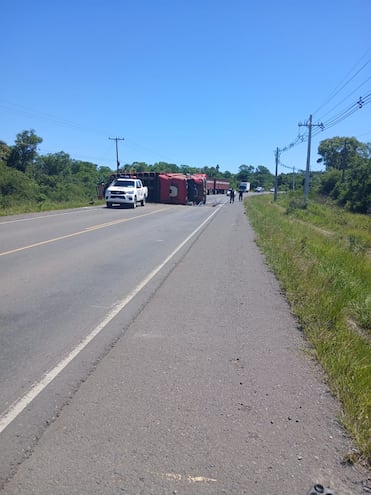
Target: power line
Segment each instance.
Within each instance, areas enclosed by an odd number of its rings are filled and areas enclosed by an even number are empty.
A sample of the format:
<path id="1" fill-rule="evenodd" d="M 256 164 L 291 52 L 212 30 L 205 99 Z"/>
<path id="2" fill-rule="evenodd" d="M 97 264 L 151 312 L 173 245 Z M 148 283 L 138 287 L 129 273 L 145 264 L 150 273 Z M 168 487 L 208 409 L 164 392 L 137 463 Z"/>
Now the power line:
<path id="1" fill-rule="evenodd" d="M 352 115 L 352 114 L 361 109 L 365 106 L 371 102 L 371 92 L 363 97 L 359 97 L 358 100 L 348 107 L 343 110 L 339 113 L 323 124 L 323 128 L 322 130 L 326 129 L 326 130 L 336 125 Z M 320 134 L 318 133 L 322 131 L 315 131 L 314 135 Z"/>
<path id="2" fill-rule="evenodd" d="M 319 107 L 312 113 L 317 114 L 318 111 L 324 107 L 338 95 L 342 89 L 344 89 L 366 66 L 371 62 L 371 58 L 369 58 L 362 66 L 360 69 L 347 80 L 344 83 L 340 82 L 333 92 L 324 103 L 319 106 Z M 349 76 L 358 65 L 365 57 L 371 49 L 369 47 L 364 54 L 348 72 L 344 78 L 343 80 Z"/>
<path id="3" fill-rule="evenodd" d="M 67 120 L 50 113 L 41 112 L 37 110 L 31 109 L 19 104 L 8 102 L 4 103 L 0 101 L 0 107 L 7 111 L 19 113 L 29 118 L 37 118 L 43 120 L 48 121 L 63 127 L 76 129 L 86 133 L 95 134 L 102 137 L 107 135 L 108 130 L 101 129 L 85 126 L 71 120 Z M 134 150 L 138 148 L 150 152 L 158 157 L 158 161 L 167 160 L 175 163 L 178 161 L 173 158 L 168 157 L 158 150 L 155 150 L 146 146 L 141 145 L 129 138 L 125 138 L 128 147 Z M 94 160 L 100 160 L 100 158 L 95 157 Z"/>
<path id="4" fill-rule="evenodd" d="M 320 120 L 323 120 L 325 116 L 332 112 L 334 110 L 345 101 L 352 95 L 356 92 L 371 79 L 371 76 L 369 77 L 359 85 L 350 93 L 339 102 L 332 108 L 322 116 L 321 116 Z"/>
<path id="5" fill-rule="evenodd" d="M 295 140 L 290 143 L 290 144 L 285 146 L 285 147 L 278 150 L 281 153 L 287 151 L 297 145 L 305 141 L 305 136 L 298 133 L 298 134 Z"/>

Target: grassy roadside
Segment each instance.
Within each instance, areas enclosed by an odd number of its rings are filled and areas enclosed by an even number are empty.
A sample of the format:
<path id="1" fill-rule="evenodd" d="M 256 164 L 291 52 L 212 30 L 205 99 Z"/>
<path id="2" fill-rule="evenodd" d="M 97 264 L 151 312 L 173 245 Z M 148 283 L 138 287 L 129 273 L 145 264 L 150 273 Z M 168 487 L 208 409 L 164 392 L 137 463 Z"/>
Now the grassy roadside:
<path id="1" fill-rule="evenodd" d="M 308 339 L 313 345 L 313 350 L 326 373 L 329 385 L 341 403 L 343 412 L 341 420 L 358 446 L 360 457 L 371 464 L 371 220 L 369 216 L 352 214 L 332 206 L 310 202 L 304 210 L 298 198 L 282 195 L 275 204 L 271 195 L 248 197 L 244 203 L 248 217 L 257 235 L 257 243 L 262 250 L 286 293 L 287 298 Z"/>

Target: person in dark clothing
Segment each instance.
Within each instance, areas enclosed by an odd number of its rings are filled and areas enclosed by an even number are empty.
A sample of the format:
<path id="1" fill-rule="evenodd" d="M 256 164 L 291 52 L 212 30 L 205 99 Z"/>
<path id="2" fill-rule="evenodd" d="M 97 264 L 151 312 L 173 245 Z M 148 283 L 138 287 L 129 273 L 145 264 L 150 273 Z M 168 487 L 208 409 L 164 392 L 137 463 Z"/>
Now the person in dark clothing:
<path id="1" fill-rule="evenodd" d="M 234 203 L 235 193 L 233 189 L 231 189 L 230 194 L 230 203 Z"/>
<path id="2" fill-rule="evenodd" d="M 243 199 L 243 191 L 241 188 L 239 191 L 239 201 L 242 201 Z"/>

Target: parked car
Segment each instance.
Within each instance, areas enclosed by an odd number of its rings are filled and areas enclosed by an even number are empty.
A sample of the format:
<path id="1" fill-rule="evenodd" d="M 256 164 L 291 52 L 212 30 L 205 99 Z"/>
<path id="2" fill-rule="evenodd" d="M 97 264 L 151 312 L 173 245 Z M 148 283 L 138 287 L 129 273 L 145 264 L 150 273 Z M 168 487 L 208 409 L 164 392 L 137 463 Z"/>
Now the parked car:
<path id="1" fill-rule="evenodd" d="M 255 192 L 263 192 L 264 190 L 264 188 L 260 186 L 259 186 L 255 188 Z"/>

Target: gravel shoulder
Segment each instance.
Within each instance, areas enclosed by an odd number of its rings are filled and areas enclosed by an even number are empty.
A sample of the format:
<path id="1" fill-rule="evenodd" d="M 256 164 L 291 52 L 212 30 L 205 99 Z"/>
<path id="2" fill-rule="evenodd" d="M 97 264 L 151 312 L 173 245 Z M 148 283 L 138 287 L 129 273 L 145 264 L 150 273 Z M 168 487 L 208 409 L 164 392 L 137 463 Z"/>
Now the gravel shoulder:
<path id="1" fill-rule="evenodd" d="M 19 466 L 17 472 L 0 493 L 8 495 L 117 494 L 255 495 L 284 493 L 303 494 L 316 482 L 331 487 L 338 494 L 365 494 L 361 483 L 368 475 L 342 463 L 343 456 L 352 449 L 352 444 L 337 421 L 341 410 L 326 386 L 320 369 L 310 358 L 310 349 L 293 317 L 274 276 L 269 270 L 254 241 L 254 235 L 240 203 L 225 205 L 198 237 L 140 313 L 125 331 L 122 337 L 98 365 L 57 419 L 48 427 L 29 458 Z M 114 323 L 120 325 L 120 315 Z"/>

